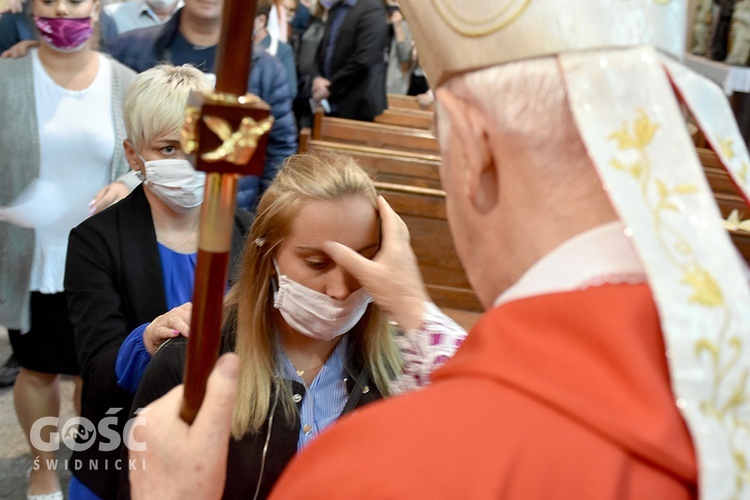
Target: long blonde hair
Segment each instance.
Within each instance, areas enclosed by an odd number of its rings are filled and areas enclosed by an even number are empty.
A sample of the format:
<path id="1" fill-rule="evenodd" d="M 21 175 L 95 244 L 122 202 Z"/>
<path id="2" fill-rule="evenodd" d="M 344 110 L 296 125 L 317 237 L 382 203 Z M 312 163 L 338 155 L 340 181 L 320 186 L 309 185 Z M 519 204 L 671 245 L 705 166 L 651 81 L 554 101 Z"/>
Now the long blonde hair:
<path id="1" fill-rule="evenodd" d="M 237 402 L 235 406 L 232 425 L 233 436 L 238 439 L 249 432 L 258 432 L 268 417 L 276 367 L 274 344 L 273 306 L 270 285 L 274 273 L 273 258 L 278 248 L 290 232 L 293 221 L 303 204 L 311 200 L 335 200 L 348 195 L 365 196 L 375 207 L 377 194 L 370 178 L 352 157 L 329 153 L 309 153 L 288 158 L 273 183 L 260 200 L 256 217 L 247 240 L 244 259 L 240 275 L 227 297 L 225 321 L 228 330 L 234 331 L 235 351 L 239 356 L 241 363 Z M 388 382 L 402 371 L 401 360 L 384 313 L 372 303 L 364 316 L 348 335 L 350 344 L 350 353 L 360 358 L 381 394 L 389 395 Z M 289 419 L 296 408 L 286 387 L 279 387 L 279 397 Z"/>

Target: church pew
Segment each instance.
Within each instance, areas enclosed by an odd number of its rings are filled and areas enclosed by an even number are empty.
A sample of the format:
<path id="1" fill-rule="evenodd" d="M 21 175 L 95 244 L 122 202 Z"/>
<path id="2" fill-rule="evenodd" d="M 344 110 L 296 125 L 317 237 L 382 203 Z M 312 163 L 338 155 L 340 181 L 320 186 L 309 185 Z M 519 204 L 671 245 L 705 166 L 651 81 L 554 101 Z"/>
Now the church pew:
<path id="1" fill-rule="evenodd" d="M 698 155 L 708 181 L 723 217 L 726 218 L 733 210 L 737 210 L 741 219 L 750 218 L 750 212 L 746 206 L 743 199 L 733 181 L 727 172 L 722 167 L 716 154 L 709 149 L 703 148 L 697 148 Z"/>
<path id="2" fill-rule="evenodd" d="M 436 189 L 441 189 L 441 183 L 439 175 L 440 156 L 403 151 L 398 151 L 326 141 L 317 141 L 309 138 L 310 129 L 301 131 L 300 138 L 300 152 L 319 150 L 348 154 L 355 157 L 361 165 L 373 174 L 373 178 L 377 181 L 388 183 Z"/>
<path id="3" fill-rule="evenodd" d="M 386 109 L 382 114 L 375 117 L 374 121 L 377 123 L 414 128 L 424 130 L 432 130 L 433 126 L 434 113 L 426 111 L 407 109 L 392 108 L 394 109 Z"/>
<path id="4" fill-rule="evenodd" d="M 323 140 L 331 142 L 338 142 L 386 149 L 417 152 L 438 155 L 439 151 L 437 139 L 429 131 L 405 127 L 322 116 L 322 113 L 316 113 L 311 138 L 315 140 Z"/>
<path id="5" fill-rule="evenodd" d="M 415 96 L 411 96 L 395 94 L 387 94 L 388 109 L 395 109 L 400 108 L 404 109 L 421 110 L 433 112 L 435 107 L 433 103 L 425 107 L 420 105 Z"/>
<path id="6" fill-rule="evenodd" d="M 705 148 L 696 148 L 700 161 L 704 169 L 708 181 L 714 193 L 723 193 L 723 194 L 740 196 L 738 191 L 733 181 L 721 165 L 717 156 L 712 150 Z"/>
<path id="7" fill-rule="evenodd" d="M 721 165 L 716 154 L 710 149 L 698 147 L 696 149 L 708 181 L 723 217 L 727 218 L 733 210 L 736 210 L 741 221 L 750 218 L 750 213 L 734 182 Z M 750 264 L 750 233 L 742 231 L 729 231 L 732 240 L 746 261 Z"/>
<path id="8" fill-rule="evenodd" d="M 445 213 L 445 192 L 439 190 L 376 182 L 376 187 L 407 225 L 411 236 L 411 244 L 417 257 L 428 292 L 437 305 L 441 307 L 466 311 L 481 311 L 482 307 L 470 286 L 454 248 Z"/>
<path id="9" fill-rule="evenodd" d="M 750 233 L 742 231 L 733 231 L 728 231 L 733 242 L 735 246 L 738 250 L 744 259 L 747 264 L 750 265 Z"/>

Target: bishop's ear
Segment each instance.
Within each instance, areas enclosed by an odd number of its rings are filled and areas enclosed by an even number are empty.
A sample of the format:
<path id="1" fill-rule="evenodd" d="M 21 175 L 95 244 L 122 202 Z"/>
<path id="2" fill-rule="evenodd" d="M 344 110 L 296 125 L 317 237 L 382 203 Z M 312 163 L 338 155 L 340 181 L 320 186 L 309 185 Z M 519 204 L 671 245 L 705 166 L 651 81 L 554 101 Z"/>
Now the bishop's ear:
<path id="1" fill-rule="evenodd" d="M 492 210 L 498 204 L 499 182 L 498 166 L 490 145 L 491 133 L 490 125 L 484 114 L 473 104 L 466 101 L 447 89 L 440 88 L 435 93 L 439 106 L 438 113 L 445 114 L 438 117 L 438 134 L 444 159 L 447 164 L 442 170 L 445 175 L 449 169 L 449 179 L 443 179 L 444 184 L 448 182 L 456 183 L 450 191 L 463 193 L 478 212 L 484 214 Z"/>

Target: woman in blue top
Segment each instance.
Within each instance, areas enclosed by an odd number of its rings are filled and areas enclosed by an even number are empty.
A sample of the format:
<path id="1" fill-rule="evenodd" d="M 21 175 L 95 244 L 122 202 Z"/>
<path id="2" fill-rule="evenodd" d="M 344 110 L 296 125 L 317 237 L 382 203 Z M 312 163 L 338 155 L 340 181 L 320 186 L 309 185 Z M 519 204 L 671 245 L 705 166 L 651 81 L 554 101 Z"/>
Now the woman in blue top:
<path id="1" fill-rule="evenodd" d="M 136 76 L 126 94 L 124 111 L 127 139 L 123 142 L 129 166 L 144 180 L 125 200 L 80 224 L 70 234 L 65 277 L 65 286 L 83 380 L 82 415 L 94 425 L 83 438 L 79 435 L 71 463 L 83 465 L 72 470 L 70 498 L 116 498 L 119 470 L 128 465 L 120 461 L 119 446 L 129 407 L 143 371 L 155 350 L 165 339 L 189 334 L 190 311 L 197 251 L 197 235 L 200 206 L 203 196 L 204 174 L 193 169 L 180 147 L 180 134 L 187 96 L 191 90 L 210 91 L 211 87 L 204 75 L 192 66 L 159 66 Z M 251 215 L 240 209 L 236 217 L 232 241 L 230 282 L 233 277 Z"/>

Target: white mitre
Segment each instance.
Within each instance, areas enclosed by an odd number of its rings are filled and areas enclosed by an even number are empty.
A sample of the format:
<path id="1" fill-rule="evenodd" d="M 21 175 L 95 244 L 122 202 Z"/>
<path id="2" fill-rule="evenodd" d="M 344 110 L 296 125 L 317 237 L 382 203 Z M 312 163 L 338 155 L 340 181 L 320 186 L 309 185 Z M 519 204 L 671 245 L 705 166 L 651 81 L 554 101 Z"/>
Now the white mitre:
<path id="1" fill-rule="evenodd" d="M 722 90 L 679 63 L 685 47 L 686 0 L 401 0 L 401 5 L 412 32 L 423 69 L 432 85 L 438 87 L 455 75 L 505 63 L 543 57 L 557 57 L 571 110 L 589 155 L 645 269 L 662 323 L 675 403 L 682 412 L 694 442 L 700 471 L 699 486 L 702 498 L 750 498 L 750 288 L 722 220 L 686 126 L 680 105 L 687 107 L 747 201 L 750 158 Z"/>

